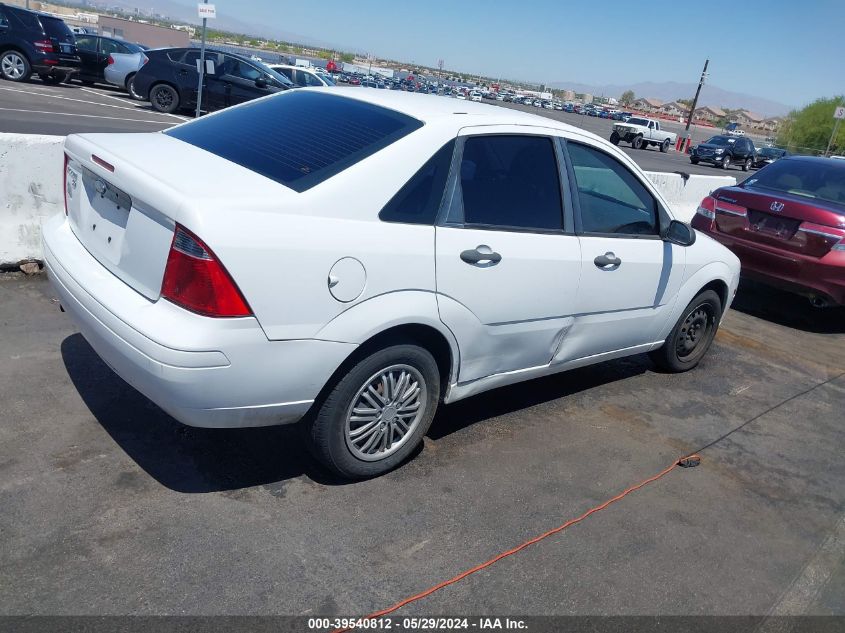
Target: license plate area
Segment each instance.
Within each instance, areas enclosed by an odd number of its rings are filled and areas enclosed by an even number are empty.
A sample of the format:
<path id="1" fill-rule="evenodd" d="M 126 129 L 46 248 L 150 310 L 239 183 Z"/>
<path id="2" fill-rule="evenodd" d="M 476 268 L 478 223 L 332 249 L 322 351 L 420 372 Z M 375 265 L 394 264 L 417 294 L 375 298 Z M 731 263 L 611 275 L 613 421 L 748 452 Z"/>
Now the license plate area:
<path id="1" fill-rule="evenodd" d="M 762 212 L 749 210 L 748 214 L 749 226 L 750 230 L 771 237 L 786 240 L 790 240 L 794 235 L 800 225 L 800 221 L 780 216 L 776 216 Z"/>
<path id="2" fill-rule="evenodd" d="M 80 202 L 80 216 L 78 226 L 81 240 L 92 253 L 103 257 L 114 264 L 119 264 L 122 250 L 123 240 L 132 204 L 130 196 L 84 167 L 82 168 L 82 178 L 85 195 Z"/>

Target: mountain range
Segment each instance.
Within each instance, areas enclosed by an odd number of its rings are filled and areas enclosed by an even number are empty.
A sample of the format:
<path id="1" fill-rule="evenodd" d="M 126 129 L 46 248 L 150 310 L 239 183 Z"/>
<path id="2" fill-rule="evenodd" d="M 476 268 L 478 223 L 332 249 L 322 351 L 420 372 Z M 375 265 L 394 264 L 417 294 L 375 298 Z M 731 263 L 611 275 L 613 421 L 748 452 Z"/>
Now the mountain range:
<path id="1" fill-rule="evenodd" d="M 680 99 L 692 99 L 698 84 L 677 82 L 644 82 L 629 84 L 592 85 L 573 82 L 554 82 L 549 85 L 554 88 L 572 90 L 578 93 L 587 93 L 597 96 L 610 96 L 618 98 L 624 92 L 631 89 L 637 97 L 654 98 L 665 102 Z M 726 90 L 712 85 L 704 84 L 699 99 L 699 106 L 712 106 L 733 109 L 743 109 L 766 116 L 783 116 L 796 107 L 787 104 L 743 93 Z"/>

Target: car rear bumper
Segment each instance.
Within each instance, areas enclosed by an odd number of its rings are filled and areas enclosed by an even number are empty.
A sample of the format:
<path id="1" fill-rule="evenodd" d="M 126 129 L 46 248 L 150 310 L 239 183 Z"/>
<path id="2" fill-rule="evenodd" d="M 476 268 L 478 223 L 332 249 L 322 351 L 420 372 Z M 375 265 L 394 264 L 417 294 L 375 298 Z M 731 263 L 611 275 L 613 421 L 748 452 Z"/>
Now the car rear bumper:
<path id="1" fill-rule="evenodd" d="M 44 227 L 45 268 L 62 305 L 93 349 L 118 375 L 180 422 L 193 426 L 220 428 L 263 426 L 296 422 L 309 410 L 319 392 L 345 358 L 356 348 L 352 344 L 311 340 L 269 341 L 255 318 L 215 319 L 190 313 L 163 299 L 152 303 L 102 267 L 77 240 L 64 216 L 51 219 Z"/>
<path id="2" fill-rule="evenodd" d="M 81 60 L 77 57 L 71 57 L 64 55 L 46 53 L 35 56 L 32 60 L 31 64 L 33 71 L 37 74 L 41 74 L 48 75 L 60 73 L 62 74 L 79 72 L 81 65 Z"/>
<path id="3" fill-rule="evenodd" d="M 735 238 L 713 231 L 709 220 L 697 214 L 692 223 L 693 227 L 709 235 L 727 247 L 740 258 L 742 275 L 806 296 L 820 296 L 837 305 L 845 305 L 845 251 L 831 251 L 826 256 L 818 258 L 776 249 L 759 243 Z"/>

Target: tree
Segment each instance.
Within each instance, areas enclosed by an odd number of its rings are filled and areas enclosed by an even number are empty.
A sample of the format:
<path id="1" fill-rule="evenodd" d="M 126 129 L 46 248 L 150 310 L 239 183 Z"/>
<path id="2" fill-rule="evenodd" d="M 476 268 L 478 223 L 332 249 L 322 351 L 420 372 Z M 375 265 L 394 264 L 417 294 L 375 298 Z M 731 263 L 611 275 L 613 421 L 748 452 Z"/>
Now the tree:
<path id="1" fill-rule="evenodd" d="M 845 105 L 845 97 L 821 98 L 799 110 L 795 110 L 789 113 L 780 128 L 777 135 L 777 144 L 786 148 L 791 152 L 812 154 L 824 152 L 826 148 L 835 124 L 833 116 L 835 108 L 839 105 Z M 838 132 L 831 145 L 832 153 L 839 154 L 845 151 L 845 125 L 840 125 Z"/>
<path id="2" fill-rule="evenodd" d="M 630 105 L 634 101 L 636 97 L 634 92 L 630 90 L 625 90 L 627 91 L 623 92 L 620 98 L 620 103 L 624 105 Z"/>
<path id="3" fill-rule="evenodd" d="M 351 63 L 355 60 L 354 54 L 345 52 L 340 54 L 340 59 L 344 62 Z"/>
<path id="4" fill-rule="evenodd" d="M 692 99 L 675 99 L 676 103 L 680 104 L 688 108 L 692 107 Z"/>

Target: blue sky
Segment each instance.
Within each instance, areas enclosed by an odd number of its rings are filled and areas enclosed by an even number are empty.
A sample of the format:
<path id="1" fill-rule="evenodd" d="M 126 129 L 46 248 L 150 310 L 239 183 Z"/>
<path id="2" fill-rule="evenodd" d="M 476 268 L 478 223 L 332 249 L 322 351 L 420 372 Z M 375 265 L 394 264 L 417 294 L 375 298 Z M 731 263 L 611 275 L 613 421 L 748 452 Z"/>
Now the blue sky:
<path id="1" fill-rule="evenodd" d="M 817 98 L 845 92 L 845 0 L 747 0 L 692 2 L 685 0 L 609 0 L 572 2 L 565 0 L 427 0 L 423 1 L 369 0 L 284 0 L 212 0 L 219 14 L 287 34 L 293 33 L 340 47 L 369 51 L 381 56 L 433 66 L 442 58 L 447 68 L 539 82 L 566 81 L 593 84 L 625 84 L 647 81 L 697 82 L 705 57 L 710 57 L 710 84 L 798 106 Z M 195 0 L 176 0 L 181 4 L 194 5 Z"/>

